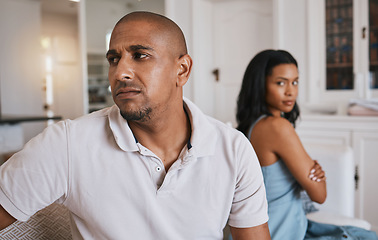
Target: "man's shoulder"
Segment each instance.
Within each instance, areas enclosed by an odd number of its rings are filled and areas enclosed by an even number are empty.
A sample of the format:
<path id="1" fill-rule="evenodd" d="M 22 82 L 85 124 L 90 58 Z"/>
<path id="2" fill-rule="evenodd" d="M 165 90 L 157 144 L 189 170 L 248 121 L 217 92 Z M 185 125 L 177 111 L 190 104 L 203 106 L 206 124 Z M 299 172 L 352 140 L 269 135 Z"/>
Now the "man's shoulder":
<path id="1" fill-rule="evenodd" d="M 105 108 L 79 117 L 74 119 L 65 119 L 49 126 L 44 130 L 50 132 L 55 132 L 59 131 L 75 133 L 76 137 L 77 136 L 86 132 L 95 132 L 97 128 L 97 130 L 105 129 L 103 128 L 108 125 L 108 117 L 113 108 L 114 107 L 108 107 L 110 108 Z"/>
<path id="2" fill-rule="evenodd" d="M 116 107 L 114 104 L 113 106 L 104 108 L 84 115 L 74 120 L 91 119 L 95 119 L 99 118 L 106 117 L 110 114 L 110 112 L 114 111 L 114 107 L 115 109 Z"/>
<path id="3" fill-rule="evenodd" d="M 206 115 L 206 117 L 210 123 L 211 124 L 212 124 L 217 130 L 226 134 L 233 134 L 240 135 L 241 132 L 237 130 L 237 129 L 233 127 L 231 122 L 223 122 L 213 117 Z"/>
<path id="4" fill-rule="evenodd" d="M 233 146 L 229 149 L 237 150 L 240 146 L 249 146 L 250 144 L 249 140 L 246 138 L 244 134 L 232 126 L 232 123 L 230 122 L 225 123 L 213 117 L 206 115 L 205 115 L 209 125 L 211 125 L 213 130 L 211 131 L 213 132 L 208 135 L 212 136 L 213 140 L 219 142 L 224 147 L 229 146 Z"/>
<path id="5" fill-rule="evenodd" d="M 84 115 L 72 120 L 65 120 L 71 124 L 75 125 L 77 124 L 81 125 L 82 124 L 88 124 L 92 122 L 94 123 L 98 123 L 99 121 L 103 121 L 107 119 L 110 114 L 110 112 L 114 111 L 114 106 L 110 107 L 109 107 L 98 110 Z"/>
<path id="6" fill-rule="evenodd" d="M 230 139 L 239 138 L 243 138 L 244 135 L 239 131 L 233 127 L 231 122 L 225 123 L 215 118 L 204 113 L 193 103 L 185 99 L 185 102 L 188 106 L 191 112 L 193 120 L 195 119 L 193 123 L 192 123 L 196 129 L 200 130 L 201 134 L 208 134 L 214 137 L 220 137 Z"/>

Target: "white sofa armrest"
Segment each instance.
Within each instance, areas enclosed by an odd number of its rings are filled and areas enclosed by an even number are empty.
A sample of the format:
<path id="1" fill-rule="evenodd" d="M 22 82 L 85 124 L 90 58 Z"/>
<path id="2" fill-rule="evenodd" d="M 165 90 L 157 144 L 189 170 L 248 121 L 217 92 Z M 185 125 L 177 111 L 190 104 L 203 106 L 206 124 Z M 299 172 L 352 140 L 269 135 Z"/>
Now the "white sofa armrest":
<path id="1" fill-rule="evenodd" d="M 371 228 L 371 224 L 364 220 L 341 215 L 336 213 L 320 211 L 315 211 L 317 212 L 313 212 L 306 215 L 308 219 L 317 222 L 321 223 L 330 224 L 341 226 L 352 226 L 359 227 L 368 230 L 372 229 Z"/>

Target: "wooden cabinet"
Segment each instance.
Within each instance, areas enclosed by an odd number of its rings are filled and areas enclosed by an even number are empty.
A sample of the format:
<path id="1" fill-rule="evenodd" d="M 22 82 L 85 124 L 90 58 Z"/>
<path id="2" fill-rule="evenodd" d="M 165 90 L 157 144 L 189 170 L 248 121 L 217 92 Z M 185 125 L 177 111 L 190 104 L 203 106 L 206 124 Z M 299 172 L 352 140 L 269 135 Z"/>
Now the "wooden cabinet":
<path id="1" fill-rule="evenodd" d="M 303 143 L 319 143 L 332 145 L 344 145 L 352 147 L 353 151 L 356 168 L 356 181 L 355 204 L 355 217 L 363 219 L 369 222 L 372 226 L 372 230 L 378 232 L 378 208 L 375 206 L 378 201 L 378 190 L 377 186 L 378 180 L 378 175 L 376 171 L 378 168 L 378 117 L 358 117 L 330 115 L 314 115 L 312 116 L 302 116 L 301 120 L 298 122 L 297 131 Z"/>

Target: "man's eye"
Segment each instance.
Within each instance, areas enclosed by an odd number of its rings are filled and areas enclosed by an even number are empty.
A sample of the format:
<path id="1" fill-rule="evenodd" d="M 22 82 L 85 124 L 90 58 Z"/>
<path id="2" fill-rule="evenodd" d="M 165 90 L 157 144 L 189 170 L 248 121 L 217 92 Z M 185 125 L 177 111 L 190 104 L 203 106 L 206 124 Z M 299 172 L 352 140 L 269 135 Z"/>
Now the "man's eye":
<path id="1" fill-rule="evenodd" d="M 295 86 L 296 86 L 300 83 L 298 81 L 294 81 L 293 84 Z"/>
<path id="2" fill-rule="evenodd" d="M 118 57 L 109 57 L 108 60 L 109 64 L 111 64 L 118 63 L 119 59 Z"/>
<path id="3" fill-rule="evenodd" d="M 139 53 L 135 53 L 134 56 L 135 59 L 142 59 L 147 57 L 148 55 L 147 54 Z"/>

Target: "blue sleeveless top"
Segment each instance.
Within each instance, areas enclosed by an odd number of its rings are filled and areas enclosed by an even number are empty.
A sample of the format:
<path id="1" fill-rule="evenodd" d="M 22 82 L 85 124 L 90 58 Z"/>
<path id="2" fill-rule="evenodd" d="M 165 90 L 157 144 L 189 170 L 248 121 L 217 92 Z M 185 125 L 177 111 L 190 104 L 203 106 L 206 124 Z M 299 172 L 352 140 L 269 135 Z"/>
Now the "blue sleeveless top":
<path id="1" fill-rule="evenodd" d="M 262 170 L 268 204 L 268 212 L 269 218 L 268 225 L 272 239 L 288 239 L 297 240 L 305 238 L 307 226 L 307 221 L 305 213 L 303 209 L 302 202 L 300 195 L 301 188 L 284 163 L 280 158 L 278 161 L 268 166 L 262 166 Z M 248 137 L 250 137 L 253 128 L 257 122 L 267 116 L 262 116 L 250 127 Z"/>
<path id="2" fill-rule="evenodd" d="M 339 226 L 319 223 L 307 220 L 300 195 L 301 188 L 299 184 L 290 172 L 283 161 L 280 158 L 278 161 L 268 166 L 261 167 L 264 179 L 268 204 L 268 213 L 269 217 L 268 224 L 272 240 L 340 240 L 344 239 L 357 240 L 363 239 L 378 240 L 378 238 L 375 232 L 352 226 Z M 251 135 L 252 130 L 256 123 L 267 116 L 263 115 L 251 126 L 248 132 L 248 139 Z M 228 239 L 232 240 L 231 234 Z"/>
<path id="3" fill-rule="evenodd" d="M 291 174 L 282 160 L 279 160 L 271 165 L 262 167 L 262 171 L 264 178 L 264 183 L 266 188 L 266 192 L 268 204 L 268 211 L 269 219 L 268 224 L 272 239 L 304 239 L 307 227 L 307 221 L 300 196 L 300 192 L 301 190 L 299 185 Z"/>

